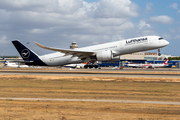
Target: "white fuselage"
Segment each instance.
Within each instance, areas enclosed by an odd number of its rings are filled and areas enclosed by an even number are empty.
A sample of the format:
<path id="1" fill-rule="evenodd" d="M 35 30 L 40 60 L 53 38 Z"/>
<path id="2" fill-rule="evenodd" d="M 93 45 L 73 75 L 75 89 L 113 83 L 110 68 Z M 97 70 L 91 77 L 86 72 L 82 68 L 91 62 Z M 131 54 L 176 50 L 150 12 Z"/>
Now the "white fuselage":
<path id="1" fill-rule="evenodd" d="M 162 38 L 161 40 L 159 36 L 143 36 L 145 37 L 140 37 L 128 39 L 123 40 L 119 41 L 113 42 L 97 45 L 86 47 L 81 48 L 77 48 L 76 50 L 87 51 L 93 51 L 95 52 L 106 51 L 110 50 L 113 51 L 113 57 L 121 55 L 126 54 L 143 51 L 151 50 L 161 48 L 166 46 L 170 43 Z M 57 52 L 55 53 L 49 54 L 41 56 L 38 57 L 45 63 L 50 66 L 61 66 L 67 64 L 71 64 L 85 62 L 83 61 L 77 57 L 72 57 L 72 55 L 67 55 L 66 57 L 64 53 Z"/>
<path id="2" fill-rule="evenodd" d="M 130 67 L 139 67 L 152 68 L 160 68 L 168 66 L 167 61 L 168 63 L 168 59 L 166 59 L 163 64 L 129 64 L 128 61 L 126 65 Z"/>
<path id="3" fill-rule="evenodd" d="M 127 64 L 127 66 L 132 67 L 141 67 L 144 68 L 142 67 L 147 68 L 160 68 L 168 66 L 167 64 Z"/>
<path id="4" fill-rule="evenodd" d="M 75 68 L 79 68 L 77 69 L 81 68 L 85 68 L 83 67 L 87 64 L 79 63 L 81 64 L 68 64 L 63 67 Z"/>
<path id="5" fill-rule="evenodd" d="M 4 64 L 6 65 L 4 66 L 8 67 L 21 68 L 28 68 L 30 66 L 26 65 L 20 65 L 17 63 L 8 63 L 10 62 Z"/>

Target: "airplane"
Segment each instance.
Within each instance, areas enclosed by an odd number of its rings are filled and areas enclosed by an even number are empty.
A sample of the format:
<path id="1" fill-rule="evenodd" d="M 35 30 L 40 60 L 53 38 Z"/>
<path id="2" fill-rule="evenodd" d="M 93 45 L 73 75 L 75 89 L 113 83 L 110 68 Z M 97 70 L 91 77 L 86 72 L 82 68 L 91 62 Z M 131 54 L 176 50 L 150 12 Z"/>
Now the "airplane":
<path id="1" fill-rule="evenodd" d="M 143 36 L 145 37 L 140 37 L 122 40 L 103 44 L 95 45 L 87 47 L 72 49 L 64 49 L 49 47 L 44 46 L 36 42 L 34 42 L 36 45 L 42 48 L 50 50 L 56 52 L 49 54 L 40 56 L 28 48 L 19 41 L 17 40 L 12 41 L 13 44 L 23 59 L 25 64 L 29 65 L 48 66 L 61 66 L 69 64 L 76 64 L 80 63 L 91 62 L 93 63 L 97 61 L 108 61 L 113 60 L 114 57 L 126 54 L 143 51 L 151 50 L 161 48 L 166 46 L 170 43 L 169 42 L 161 37 L 157 36 Z"/>
<path id="2" fill-rule="evenodd" d="M 130 64 L 126 59 L 125 62 L 126 66 L 136 68 L 140 67 L 143 68 L 153 68 L 151 69 L 158 68 L 167 67 L 168 66 L 167 61 L 168 63 L 168 59 L 166 59 L 163 64 Z"/>
<path id="3" fill-rule="evenodd" d="M 81 63 L 79 64 L 69 64 L 62 66 L 64 67 L 75 68 L 80 69 L 81 68 L 85 68 L 83 67 L 87 64 Z"/>
<path id="4" fill-rule="evenodd" d="M 6 61 L 3 57 L 4 65 L 3 67 L 9 67 L 22 68 L 28 68 L 30 66 L 26 65 L 21 65 L 17 62 L 12 62 Z"/>

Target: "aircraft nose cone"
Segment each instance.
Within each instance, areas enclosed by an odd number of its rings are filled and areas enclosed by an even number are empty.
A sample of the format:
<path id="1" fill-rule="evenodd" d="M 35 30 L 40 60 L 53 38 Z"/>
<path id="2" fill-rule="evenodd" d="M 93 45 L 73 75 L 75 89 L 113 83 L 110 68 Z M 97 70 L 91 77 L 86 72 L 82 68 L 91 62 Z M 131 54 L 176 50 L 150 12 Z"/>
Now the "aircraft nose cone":
<path id="1" fill-rule="evenodd" d="M 168 45 L 170 43 L 167 41 L 165 41 L 165 44 Z"/>

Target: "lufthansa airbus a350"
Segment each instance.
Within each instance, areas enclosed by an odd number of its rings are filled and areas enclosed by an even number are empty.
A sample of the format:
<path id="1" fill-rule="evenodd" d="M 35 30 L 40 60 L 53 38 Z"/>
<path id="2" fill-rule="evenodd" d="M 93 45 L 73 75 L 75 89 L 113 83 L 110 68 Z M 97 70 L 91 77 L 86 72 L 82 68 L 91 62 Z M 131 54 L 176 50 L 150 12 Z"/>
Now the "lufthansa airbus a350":
<path id="1" fill-rule="evenodd" d="M 49 66 L 62 66 L 68 64 L 72 64 L 88 62 L 103 61 L 109 61 L 113 59 L 114 57 L 126 54 L 143 51 L 151 50 L 161 48 L 166 46 L 170 43 L 169 42 L 161 37 L 157 36 L 143 36 L 145 37 L 140 37 L 122 40 L 120 41 L 113 42 L 97 45 L 86 47 L 74 49 L 65 49 L 49 47 L 44 46 L 36 42 L 34 42 L 36 45 L 42 48 L 54 51 L 57 51 L 54 53 L 40 56 L 28 48 L 19 41 L 17 40 L 12 41 L 12 42 L 16 48 L 26 64 L 28 65 Z"/>

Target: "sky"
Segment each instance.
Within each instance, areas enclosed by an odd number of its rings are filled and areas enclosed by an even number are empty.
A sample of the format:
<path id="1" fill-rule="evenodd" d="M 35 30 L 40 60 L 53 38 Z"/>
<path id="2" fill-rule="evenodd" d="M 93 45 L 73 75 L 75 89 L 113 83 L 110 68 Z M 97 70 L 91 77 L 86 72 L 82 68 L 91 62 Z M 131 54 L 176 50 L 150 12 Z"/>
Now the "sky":
<path id="1" fill-rule="evenodd" d="M 150 35 L 156 35 L 160 36 L 169 41 L 169 45 L 161 49 L 161 53 L 174 56 L 180 56 L 180 0 L 0 0 L 0 47 L 1 55 L 19 55 L 15 48 L 11 42 L 13 40 L 18 40 L 22 42 L 39 55 L 46 54 L 54 52 L 40 48 L 32 42 L 35 41 L 46 46 L 58 48 L 63 48 L 68 49 L 71 43 L 75 41 L 79 47 L 83 47 L 93 45 L 98 42 L 100 43 L 104 43 L 126 39 L 131 38 Z M 150 52 L 157 52 L 157 50 L 149 51 Z"/>

